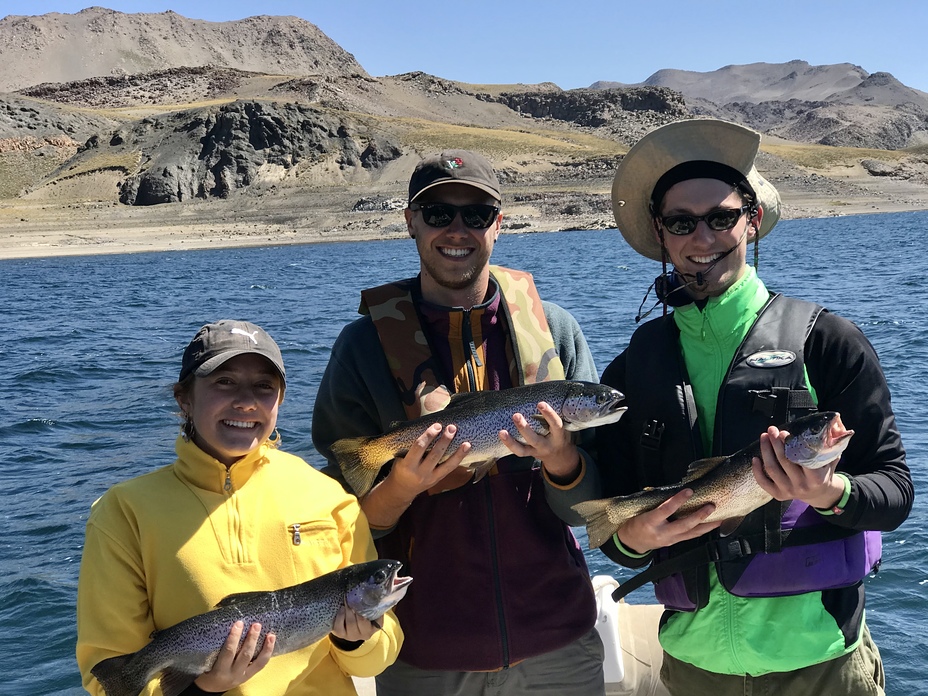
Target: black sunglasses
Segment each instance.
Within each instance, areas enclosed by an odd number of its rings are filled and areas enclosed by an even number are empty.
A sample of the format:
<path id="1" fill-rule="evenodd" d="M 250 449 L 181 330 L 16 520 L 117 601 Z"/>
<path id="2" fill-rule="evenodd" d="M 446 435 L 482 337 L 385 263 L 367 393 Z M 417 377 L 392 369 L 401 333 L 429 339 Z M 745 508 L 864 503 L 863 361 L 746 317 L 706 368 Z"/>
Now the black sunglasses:
<path id="1" fill-rule="evenodd" d="M 747 204 L 739 208 L 732 209 L 722 208 L 714 210 L 702 216 L 686 214 L 674 215 L 659 218 L 665 229 L 671 234 L 678 236 L 688 235 L 694 232 L 700 221 L 704 221 L 712 231 L 725 231 L 731 229 L 738 221 L 745 212 L 751 209 Z"/>
<path id="2" fill-rule="evenodd" d="M 500 211 L 499 207 L 487 204 L 471 204 L 460 206 L 442 203 L 409 203 L 409 210 L 421 210 L 424 223 L 433 228 L 443 228 L 450 225 L 459 212 L 464 225 L 468 228 L 482 230 L 491 226 L 497 218 Z"/>

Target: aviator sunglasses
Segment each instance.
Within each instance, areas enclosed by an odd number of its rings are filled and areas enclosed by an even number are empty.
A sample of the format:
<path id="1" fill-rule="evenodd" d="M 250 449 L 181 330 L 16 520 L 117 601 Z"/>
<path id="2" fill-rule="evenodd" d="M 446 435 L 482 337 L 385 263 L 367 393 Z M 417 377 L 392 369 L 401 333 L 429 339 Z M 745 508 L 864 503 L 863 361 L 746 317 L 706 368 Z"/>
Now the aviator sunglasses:
<path id="1" fill-rule="evenodd" d="M 722 208 L 714 210 L 702 216 L 687 214 L 672 215 L 658 218 L 669 233 L 678 236 L 688 235 L 694 232 L 700 221 L 704 221 L 712 231 L 725 231 L 732 228 L 746 211 L 750 210 L 751 206 L 745 205 L 739 208 L 728 209 Z"/>
<path id="2" fill-rule="evenodd" d="M 472 204 L 459 206 L 443 203 L 409 203 L 409 210 L 421 210 L 424 223 L 433 228 L 443 228 L 450 225 L 459 212 L 465 226 L 472 229 L 483 230 L 491 226 L 499 214 L 501 208 L 487 204 Z"/>

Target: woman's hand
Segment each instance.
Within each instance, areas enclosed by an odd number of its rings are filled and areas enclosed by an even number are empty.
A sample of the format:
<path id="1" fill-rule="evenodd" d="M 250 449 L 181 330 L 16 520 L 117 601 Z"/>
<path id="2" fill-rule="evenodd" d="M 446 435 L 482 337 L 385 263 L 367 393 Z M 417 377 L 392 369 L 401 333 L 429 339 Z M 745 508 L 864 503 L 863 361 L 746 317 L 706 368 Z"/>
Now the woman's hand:
<path id="1" fill-rule="evenodd" d="M 339 609 L 336 615 L 334 625 L 331 633 L 342 640 L 355 642 L 368 640 L 375 632 L 381 628 L 380 624 L 368 620 L 343 604 Z"/>
<path id="2" fill-rule="evenodd" d="M 267 634 L 261 651 L 255 656 L 255 651 L 261 630 L 261 623 L 252 623 L 239 649 L 239 644 L 244 628 L 243 621 L 235 621 L 211 669 L 198 677 L 194 682 L 202 691 L 221 693 L 241 685 L 266 666 L 272 655 L 276 639 L 274 634 Z"/>

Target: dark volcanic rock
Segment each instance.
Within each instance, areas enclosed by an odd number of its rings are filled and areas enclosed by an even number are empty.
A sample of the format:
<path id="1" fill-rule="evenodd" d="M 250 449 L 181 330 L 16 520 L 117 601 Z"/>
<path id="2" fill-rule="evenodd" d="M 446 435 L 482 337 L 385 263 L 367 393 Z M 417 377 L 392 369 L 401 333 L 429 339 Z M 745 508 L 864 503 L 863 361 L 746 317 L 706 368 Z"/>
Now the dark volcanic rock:
<path id="1" fill-rule="evenodd" d="M 597 90 L 581 89 L 562 92 L 535 92 L 503 93 L 494 99 L 518 112 L 538 118 L 551 118 L 593 128 L 605 126 L 611 122 L 621 113 L 651 111 L 683 118 L 687 114 L 682 95 L 667 89 L 644 87 L 638 88 Z"/>
<path id="2" fill-rule="evenodd" d="M 143 119 L 128 133 L 115 133 L 110 141 L 120 147 L 141 147 L 148 160 L 138 173 L 126 179 L 121 186 L 120 201 L 132 205 L 148 205 L 187 200 L 193 198 L 228 197 L 234 190 L 252 185 L 263 165 L 275 165 L 287 170 L 304 161 L 316 161 L 330 155 L 344 168 L 359 166 L 373 169 L 399 156 L 402 151 L 387 139 L 356 130 L 354 125 L 309 106 L 294 104 L 271 104 L 243 101 L 212 109 L 180 112 L 158 119 Z"/>

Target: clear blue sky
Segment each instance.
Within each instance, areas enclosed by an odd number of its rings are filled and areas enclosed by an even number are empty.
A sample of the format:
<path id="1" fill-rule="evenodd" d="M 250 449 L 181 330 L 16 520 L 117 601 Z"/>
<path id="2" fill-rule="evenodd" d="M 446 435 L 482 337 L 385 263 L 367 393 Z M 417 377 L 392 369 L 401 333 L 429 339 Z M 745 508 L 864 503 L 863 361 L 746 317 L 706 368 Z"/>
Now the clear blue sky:
<path id="1" fill-rule="evenodd" d="M 814 65 L 852 63 L 869 72 L 888 71 L 905 84 L 928 93 L 928 51 L 925 46 L 928 23 L 928 0 L 770 0 L 761 3 L 678 0 L 461 0 L 457 2 L 412 0 L 266 0 L 257 3 L 238 0 L 111 0 L 102 6 L 125 13 L 174 11 L 186 17 L 215 21 L 234 20 L 257 14 L 298 16 L 312 22 L 347 51 L 372 75 L 379 76 L 421 70 L 440 77 L 474 83 L 532 83 L 551 81 L 566 89 L 585 87 L 600 79 L 635 84 L 663 67 L 707 72 L 727 65 L 759 62 L 780 63 L 799 58 Z M 0 15 L 37 15 L 50 12 L 73 13 L 93 4 L 86 0 L 0 0 Z"/>

